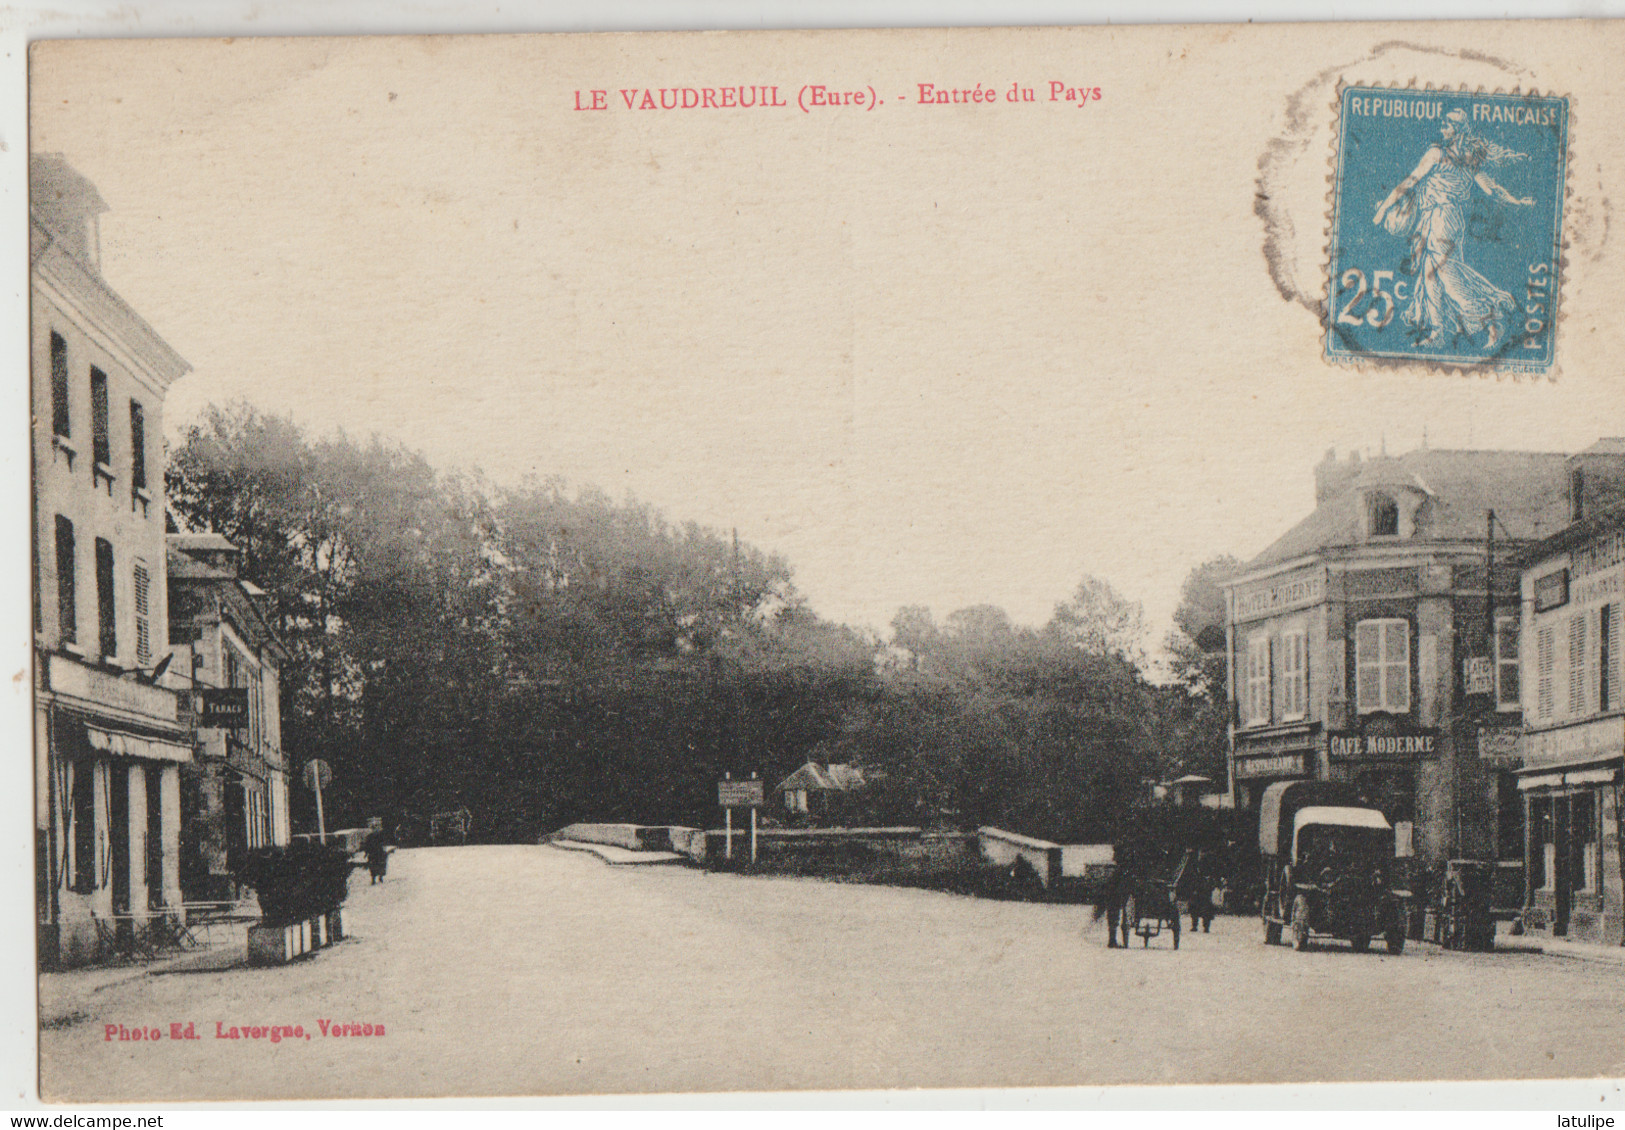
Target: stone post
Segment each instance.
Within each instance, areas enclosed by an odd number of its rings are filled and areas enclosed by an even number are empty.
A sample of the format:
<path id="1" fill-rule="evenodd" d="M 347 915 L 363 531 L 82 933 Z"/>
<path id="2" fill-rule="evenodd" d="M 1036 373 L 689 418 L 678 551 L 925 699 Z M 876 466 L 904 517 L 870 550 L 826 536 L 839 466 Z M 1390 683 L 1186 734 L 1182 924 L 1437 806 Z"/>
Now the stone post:
<path id="1" fill-rule="evenodd" d="M 114 788 L 119 787 L 116 776 L 124 776 L 128 783 L 127 825 L 129 870 L 129 906 L 132 914 L 139 915 L 147 910 L 149 885 L 158 877 L 147 874 L 147 848 L 148 810 L 146 762 L 131 761 L 120 774 L 116 768 Z"/>
<path id="2" fill-rule="evenodd" d="M 160 811 L 162 831 L 162 887 L 164 904 L 177 914 L 182 914 L 183 897 L 180 886 L 180 834 L 181 818 L 179 766 L 170 762 L 162 767 L 160 778 Z"/>

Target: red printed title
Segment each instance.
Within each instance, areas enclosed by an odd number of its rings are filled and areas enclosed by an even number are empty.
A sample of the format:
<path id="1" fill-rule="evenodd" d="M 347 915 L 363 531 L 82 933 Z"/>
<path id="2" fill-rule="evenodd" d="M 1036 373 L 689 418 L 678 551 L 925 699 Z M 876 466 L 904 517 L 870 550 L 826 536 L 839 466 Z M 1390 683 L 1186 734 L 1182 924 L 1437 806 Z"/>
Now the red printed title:
<path id="1" fill-rule="evenodd" d="M 912 88 L 892 97 L 881 96 L 872 84 L 850 85 L 804 84 L 798 89 L 772 84 L 574 90 L 573 110 L 585 112 L 632 111 L 698 111 L 707 110 L 798 109 L 805 113 L 831 109 L 871 111 L 889 104 L 905 106 L 978 106 L 1042 104 L 1080 108 L 1102 100 L 1102 87 L 1054 79 L 1035 86 L 1012 81 L 1006 88 L 978 82 L 970 86 L 946 86 L 931 82 L 914 82 Z"/>

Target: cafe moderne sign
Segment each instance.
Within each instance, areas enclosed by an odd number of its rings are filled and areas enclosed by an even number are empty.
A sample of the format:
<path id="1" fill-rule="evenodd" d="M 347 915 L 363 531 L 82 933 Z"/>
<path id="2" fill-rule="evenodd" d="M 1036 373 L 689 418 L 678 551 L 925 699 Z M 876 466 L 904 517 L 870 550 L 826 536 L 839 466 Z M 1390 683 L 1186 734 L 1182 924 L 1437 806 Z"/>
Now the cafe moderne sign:
<path id="1" fill-rule="evenodd" d="M 1437 734 L 1432 732 L 1422 731 L 1400 734 L 1366 734 L 1333 731 L 1329 735 L 1329 756 L 1335 760 L 1383 758 L 1387 759 L 1429 757 L 1435 754 Z"/>

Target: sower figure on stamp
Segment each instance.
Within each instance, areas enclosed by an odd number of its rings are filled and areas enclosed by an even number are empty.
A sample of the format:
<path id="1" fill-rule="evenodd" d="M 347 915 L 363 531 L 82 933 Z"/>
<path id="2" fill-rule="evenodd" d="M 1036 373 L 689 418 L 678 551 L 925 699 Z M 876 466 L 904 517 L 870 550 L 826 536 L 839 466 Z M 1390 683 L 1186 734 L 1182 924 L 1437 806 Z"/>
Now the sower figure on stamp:
<path id="1" fill-rule="evenodd" d="M 1377 207 L 1373 221 L 1395 235 L 1409 235 L 1411 243 L 1409 266 L 1416 273 L 1401 316 L 1423 345 L 1446 344 L 1451 337 L 1486 334 L 1485 348 L 1493 349 L 1505 336 L 1507 319 L 1516 309 L 1515 299 L 1464 262 L 1463 252 L 1473 187 L 1503 203 L 1515 206 L 1533 206 L 1533 198 L 1517 198 L 1488 175 L 1485 166 L 1528 160 L 1526 156 L 1474 134 L 1465 111 L 1456 108 L 1445 114 L 1439 142 L 1429 146 L 1414 169 Z"/>

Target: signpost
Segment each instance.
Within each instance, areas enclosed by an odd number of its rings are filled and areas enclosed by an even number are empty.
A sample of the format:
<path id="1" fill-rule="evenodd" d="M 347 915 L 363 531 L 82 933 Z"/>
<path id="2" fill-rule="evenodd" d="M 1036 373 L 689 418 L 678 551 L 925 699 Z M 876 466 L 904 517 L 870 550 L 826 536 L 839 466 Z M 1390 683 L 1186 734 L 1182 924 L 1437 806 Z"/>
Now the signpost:
<path id="1" fill-rule="evenodd" d="M 724 780 L 718 783 L 718 802 L 725 812 L 725 859 L 732 859 L 732 810 L 738 806 L 750 809 L 751 845 L 751 861 L 754 866 L 757 860 L 757 824 L 756 809 L 764 804 L 764 784 L 753 772 L 749 781 L 733 782 L 730 774 L 725 774 Z"/>
<path id="2" fill-rule="evenodd" d="M 306 763 L 303 772 L 303 778 L 306 785 L 314 791 L 318 818 L 319 840 L 325 845 L 325 821 L 322 790 L 331 782 L 332 772 L 329 765 L 322 759 L 312 759 Z"/>

